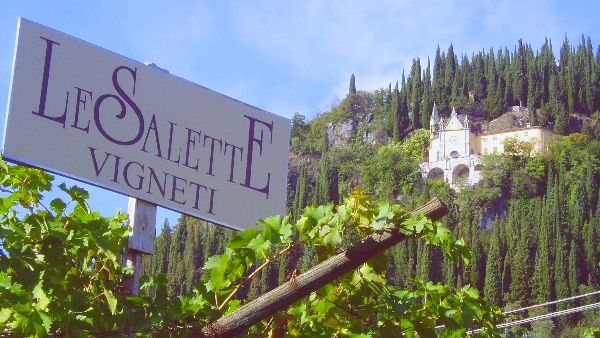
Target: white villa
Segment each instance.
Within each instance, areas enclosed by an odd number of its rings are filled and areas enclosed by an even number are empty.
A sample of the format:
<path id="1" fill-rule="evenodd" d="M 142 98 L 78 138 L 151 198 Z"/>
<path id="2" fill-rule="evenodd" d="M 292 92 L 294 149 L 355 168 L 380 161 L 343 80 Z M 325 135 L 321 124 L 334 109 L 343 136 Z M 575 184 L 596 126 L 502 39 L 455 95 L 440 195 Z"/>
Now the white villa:
<path id="1" fill-rule="evenodd" d="M 472 126 L 468 115 L 458 115 L 453 107 L 450 117 L 445 120 L 441 117 L 434 103 L 430 121 L 430 147 L 428 151 L 428 161 L 421 164 L 421 172 L 424 179 L 442 179 L 449 183 L 451 187 L 457 190 L 463 185 L 473 185 L 481 180 L 481 154 L 502 153 L 504 150 L 504 140 L 511 138 L 535 142 L 534 153 L 547 148 L 548 141 L 556 135 L 548 129 L 530 125 L 522 114 L 525 110 L 519 107 L 514 107 L 512 112 L 507 113 L 487 124 L 486 130 L 482 130 L 481 125 Z"/>

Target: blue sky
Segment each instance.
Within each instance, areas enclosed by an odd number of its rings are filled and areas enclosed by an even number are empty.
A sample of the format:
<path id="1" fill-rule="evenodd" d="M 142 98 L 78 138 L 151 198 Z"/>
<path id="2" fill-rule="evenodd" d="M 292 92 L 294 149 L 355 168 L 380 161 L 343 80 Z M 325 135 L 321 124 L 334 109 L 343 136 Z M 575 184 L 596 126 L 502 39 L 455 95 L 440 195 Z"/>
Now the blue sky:
<path id="1" fill-rule="evenodd" d="M 0 121 L 4 121 L 16 31 L 17 17 L 22 16 L 139 61 L 151 61 L 174 74 L 266 110 L 288 117 L 298 112 L 310 117 L 321 111 L 326 111 L 346 93 L 350 74 L 355 73 L 358 89 L 373 90 L 400 79 L 403 69 L 408 70 L 413 58 L 420 57 L 422 61 L 434 56 L 438 43 L 444 51 L 452 41 L 455 52 L 469 54 L 477 50 L 508 46 L 511 50 L 520 37 L 538 49 L 546 37 L 551 38 L 556 51 L 566 34 L 571 41 L 578 41 L 582 33 L 590 36 L 595 47 L 600 41 L 600 27 L 597 23 L 600 2 L 592 1 L 423 1 L 103 1 L 12 1 L 4 3 L 0 12 Z M 91 206 L 107 215 L 127 208 L 127 198 L 79 183 L 92 193 Z M 167 216 L 173 224 L 179 214 L 159 209 L 159 224 Z"/>

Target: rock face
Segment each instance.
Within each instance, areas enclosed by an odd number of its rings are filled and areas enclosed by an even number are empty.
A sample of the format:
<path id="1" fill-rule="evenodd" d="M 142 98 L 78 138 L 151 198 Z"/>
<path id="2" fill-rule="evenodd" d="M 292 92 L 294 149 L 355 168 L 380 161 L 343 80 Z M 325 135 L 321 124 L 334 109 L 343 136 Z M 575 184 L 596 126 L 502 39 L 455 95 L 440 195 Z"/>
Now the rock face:
<path id="1" fill-rule="evenodd" d="M 337 148 L 347 146 L 351 138 L 357 133 L 358 129 L 358 121 L 351 119 L 349 119 L 337 124 L 332 123 L 328 123 L 327 128 L 327 132 L 328 146 L 331 148 Z"/>
<path id="2" fill-rule="evenodd" d="M 358 118 L 349 118 L 337 123 L 328 123 L 327 128 L 327 132 L 328 146 L 331 148 L 340 148 L 348 145 L 353 137 L 358 135 L 363 143 L 374 144 L 378 141 L 377 140 L 370 124 L 373 120 L 373 113 L 366 113 Z"/>

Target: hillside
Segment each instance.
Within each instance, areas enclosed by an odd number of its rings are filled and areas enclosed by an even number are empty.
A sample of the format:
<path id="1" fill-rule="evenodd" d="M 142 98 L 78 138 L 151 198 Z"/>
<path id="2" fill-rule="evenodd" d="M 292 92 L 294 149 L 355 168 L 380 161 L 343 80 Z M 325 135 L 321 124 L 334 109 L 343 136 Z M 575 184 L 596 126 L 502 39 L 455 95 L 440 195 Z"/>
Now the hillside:
<path id="1" fill-rule="evenodd" d="M 450 207 L 450 213 L 444 220 L 457 237 L 464 238 L 473 254 L 472 264 L 455 267 L 438 252 L 418 242 L 407 241 L 389 251 L 388 280 L 402 287 L 416 278 L 443 282 L 457 286 L 469 284 L 477 287 L 489 301 L 505 309 L 513 309 L 600 289 L 600 205 L 599 201 L 600 163 L 600 112 L 600 48 L 593 52 L 591 39 L 583 39 L 574 47 L 565 39 L 556 59 L 549 40 L 537 52 L 520 40 L 512 53 L 508 49 L 492 50 L 458 58 L 451 45 L 444 54 L 438 47 L 432 69 L 429 60 L 423 72 L 419 59 L 415 59 L 409 74 L 397 83 L 372 92 L 357 91 L 357 80 L 352 75 L 347 96 L 330 110 L 310 120 L 299 114 L 293 117 L 288 185 L 288 212 L 297 219 L 306 205 L 336 203 L 358 186 L 379 199 L 396 201 L 411 208 L 437 195 Z M 482 183 L 457 193 L 441 181 L 423 181 L 418 169 L 429 140 L 429 132 L 421 127 L 429 125 L 429 116 L 434 100 L 442 116 L 448 116 L 452 107 L 486 124 L 519 105 L 526 109 L 529 122 L 552 129 L 563 137 L 553 143 L 548 152 L 531 157 L 518 147 L 508 154 L 484 156 Z M 156 254 L 143 262 L 146 273 L 162 272 L 168 276 L 171 294 L 190 293 L 202 272 L 198 269 L 208 257 L 221 251 L 225 240 L 233 232 L 184 216 L 173 228 L 165 225 L 156 243 Z M 294 269 L 304 271 L 317 261 L 316 252 L 311 247 L 295 250 L 251 283 L 244 296 L 252 298 L 286 280 Z M 530 331 L 537 336 L 577 334 L 579 326 L 599 326 L 598 313 L 589 312 L 514 328 L 520 334 Z"/>

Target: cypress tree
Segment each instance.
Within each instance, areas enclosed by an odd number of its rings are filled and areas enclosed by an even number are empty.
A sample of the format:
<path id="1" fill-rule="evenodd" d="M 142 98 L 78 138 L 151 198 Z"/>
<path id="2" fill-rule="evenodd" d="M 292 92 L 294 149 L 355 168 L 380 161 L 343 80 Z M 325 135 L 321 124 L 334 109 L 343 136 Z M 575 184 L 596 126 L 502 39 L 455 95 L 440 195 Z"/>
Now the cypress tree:
<path id="1" fill-rule="evenodd" d="M 339 199 L 338 180 L 338 171 L 336 166 L 332 164 L 327 154 L 324 154 L 319 163 L 319 173 L 313 201 L 313 204 L 317 204 L 338 203 Z"/>
<path id="2" fill-rule="evenodd" d="M 502 63 L 504 68 L 502 74 L 504 86 L 504 91 L 503 96 L 505 104 L 510 106 L 514 104 L 514 93 L 512 77 L 512 69 L 514 61 L 510 54 L 508 48 L 505 48 L 504 54 L 505 58 L 505 62 Z"/>
<path id="3" fill-rule="evenodd" d="M 574 113 L 576 110 L 576 103 L 575 72 L 574 67 L 575 69 L 575 63 L 574 58 L 570 57 L 568 63 L 568 65 L 565 76 L 566 76 L 566 86 L 565 91 L 566 89 L 567 103 L 567 109 L 569 113 Z"/>
<path id="4" fill-rule="evenodd" d="M 521 104 L 525 104 L 527 97 L 527 63 L 526 59 L 527 57 L 526 52 L 527 46 L 523 44 L 522 40 L 519 38 L 518 45 L 518 49 L 516 57 L 516 61 L 514 64 L 514 83 L 515 93 L 518 99 Z"/>
<path id="5" fill-rule="evenodd" d="M 206 223 L 203 221 L 195 220 L 191 220 L 186 224 L 187 228 L 187 235 L 184 246 L 183 260 L 184 262 L 185 275 L 182 287 L 182 294 L 190 295 L 193 291 L 194 287 L 199 280 L 202 267 L 205 260 L 203 253 L 201 224 Z"/>
<path id="6" fill-rule="evenodd" d="M 408 248 L 407 252 L 409 257 L 408 262 L 408 268 L 409 278 L 414 280 L 417 276 L 417 268 L 418 252 L 417 247 L 418 249 L 418 244 L 416 240 L 409 240 L 408 243 Z"/>
<path id="7" fill-rule="evenodd" d="M 169 251 L 169 260 L 167 277 L 168 281 L 168 287 L 171 295 L 179 295 L 183 294 L 183 287 L 185 279 L 185 269 L 183 257 L 184 248 L 184 244 L 187 237 L 187 218 L 183 216 L 179 219 L 172 236 L 172 244 Z"/>
<path id="8" fill-rule="evenodd" d="M 510 286 L 511 300 L 521 306 L 526 306 L 530 298 L 530 286 L 529 282 L 531 278 L 530 271 L 530 266 L 531 258 L 530 260 L 528 241 L 527 237 L 522 234 L 519 238 L 515 253 L 512 257 L 511 270 L 511 274 L 512 278 Z"/>
<path id="9" fill-rule="evenodd" d="M 556 73 L 556 63 L 555 58 L 553 54 L 551 42 L 546 38 L 541 50 L 539 57 L 540 75 L 541 94 L 540 92 L 541 99 L 540 106 L 548 102 L 552 96 L 550 92 L 550 78 L 551 74 Z"/>
<path id="10" fill-rule="evenodd" d="M 431 264 L 431 252 L 430 245 L 426 245 L 422 240 L 417 242 L 417 263 L 416 274 L 417 278 L 426 281 L 431 280 L 430 268 Z"/>
<path id="11" fill-rule="evenodd" d="M 415 129 L 421 128 L 422 126 L 420 118 L 420 107 L 423 88 L 421 77 L 421 70 L 420 59 L 418 58 L 413 60 L 411 71 L 411 98 L 412 120 L 413 125 Z"/>
<path id="12" fill-rule="evenodd" d="M 431 77 L 430 62 L 428 58 L 427 66 L 423 80 L 423 91 L 422 100 L 420 106 L 420 116 L 421 123 L 423 128 L 428 128 L 430 121 L 430 115 L 433 107 L 432 90 Z"/>
<path id="13" fill-rule="evenodd" d="M 453 84 L 456 76 L 457 65 L 456 56 L 453 49 L 453 44 L 451 43 L 448 49 L 445 62 L 444 87 L 445 94 L 446 99 L 451 97 Z"/>
<path id="14" fill-rule="evenodd" d="M 400 92 L 398 86 L 398 82 L 396 82 L 394 89 L 391 95 L 390 113 L 393 118 L 393 137 L 395 141 L 399 141 L 405 127 L 404 125 L 408 122 L 404 120 L 404 117 L 401 111 L 401 103 Z"/>
<path id="15" fill-rule="evenodd" d="M 486 264 L 485 273 L 484 296 L 487 301 L 494 305 L 498 306 L 502 306 L 502 263 L 500 255 L 500 235 L 499 230 L 497 227 L 493 229 L 488 251 L 488 255 Z"/>
<path id="16" fill-rule="evenodd" d="M 562 232 L 557 233 L 556 250 L 556 255 L 554 266 L 554 270 L 555 276 L 554 276 L 556 295 L 556 299 L 562 299 L 570 296 L 570 292 L 568 268 L 568 249 Z M 568 321 L 564 318 L 559 317 L 558 321 L 561 327 L 564 327 Z M 558 304 L 558 309 L 561 310 L 569 307 L 563 303 Z"/>
<path id="17" fill-rule="evenodd" d="M 595 105 L 594 100 L 595 70 L 594 58 L 592 46 L 590 37 L 588 36 L 586 41 L 585 52 L 583 63 L 584 73 L 583 80 L 583 84 L 584 90 L 582 91 L 584 95 L 584 99 L 582 102 L 586 113 L 589 114 L 594 111 Z"/>
<path id="18" fill-rule="evenodd" d="M 541 208 L 542 209 L 538 230 L 538 235 L 537 252 L 535 262 L 534 274 L 535 292 L 537 302 L 540 303 L 546 302 L 550 300 L 552 295 L 551 288 L 551 274 L 552 274 L 550 258 L 550 233 L 545 211 L 546 207 L 544 203 Z"/>
<path id="19" fill-rule="evenodd" d="M 442 114 L 447 113 L 449 108 L 446 101 L 445 82 L 445 57 L 440 52 L 440 48 L 438 44 L 436 51 L 436 55 L 434 61 L 433 80 L 432 84 L 433 94 L 433 99 L 437 104 L 438 109 Z"/>
<path id="20" fill-rule="evenodd" d="M 356 94 L 357 90 L 356 92 L 355 77 L 355 76 L 353 73 L 350 78 L 349 89 L 349 94 Z"/>
<path id="21" fill-rule="evenodd" d="M 329 182 L 330 163 L 329 159 L 327 155 L 323 155 L 319 163 L 319 171 L 316 188 L 316 191 L 314 195 L 315 200 L 314 200 L 313 204 L 317 205 L 324 204 L 328 203 L 329 197 L 329 188 L 330 180 Z"/>
<path id="22" fill-rule="evenodd" d="M 479 102 L 485 99 L 487 95 L 486 89 L 486 82 L 484 72 L 484 63 L 482 54 L 481 52 L 473 56 L 473 93 L 475 102 Z"/>
<path id="23" fill-rule="evenodd" d="M 600 260 L 600 250 L 598 247 L 598 242 L 600 239 L 600 203 L 598 203 L 598 207 L 596 209 L 595 216 L 588 221 L 583 229 L 584 241 L 585 265 L 588 270 L 587 282 L 589 286 L 596 288 L 600 287 L 600 268 L 598 264 Z"/>
<path id="24" fill-rule="evenodd" d="M 401 88 L 398 95 L 398 107 L 399 121 L 401 122 L 400 131 L 401 135 L 405 133 L 405 129 L 409 127 L 410 120 L 409 116 L 408 97 L 408 88 L 404 73 L 403 71 L 401 82 Z"/>
<path id="25" fill-rule="evenodd" d="M 528 78 L 527 99 L 527 106 L 532 114 L 538 106 L 538 90 L 539 86 L 538 77 L 537 67 L 535 65 L 535 60 L 532 56 L 529 61 L 528 74 L 527 73 Z"/>
<path id="26" fill-rule="evenodd" d="M 569 250 L 568 263 L 568 274 L 570 291 L 569 294 L 572 295 L 577 295 L 578 291 L 580 276 L 580 270 L 578 265 L 577 252 L 577 246 L 574 239 L 571 239 Z"/>
<path id="27" fill-rule="evenodd" d="M 294 197 L 293 212 L 293 219 L 295 220 L 299 219 L 308 200 L 307 178 L 306 169 L 302 167 L 299 174 L 296 184 Z"/>
<path id="28" fill-rule="evenodd" d="M 152 260 L 152 274 L 166 274 L 168 270 L 168 265 L 169 261 L 168 257 L 169 253 L 169 249 L 171 244 L 171 230 L 168 219 L 165 219 L 162 225 L 160 234 L 156 237 L 154 249 L 154 254 L 151 256 Z"/>

